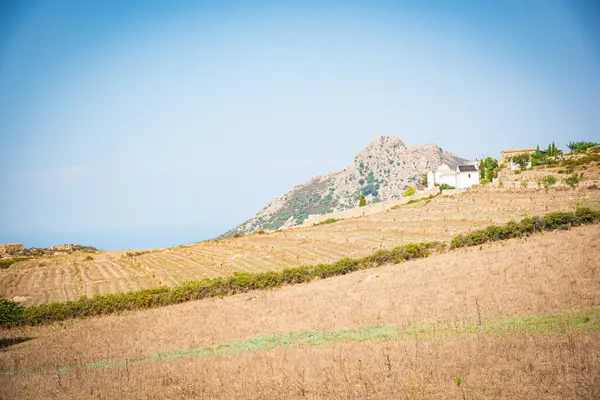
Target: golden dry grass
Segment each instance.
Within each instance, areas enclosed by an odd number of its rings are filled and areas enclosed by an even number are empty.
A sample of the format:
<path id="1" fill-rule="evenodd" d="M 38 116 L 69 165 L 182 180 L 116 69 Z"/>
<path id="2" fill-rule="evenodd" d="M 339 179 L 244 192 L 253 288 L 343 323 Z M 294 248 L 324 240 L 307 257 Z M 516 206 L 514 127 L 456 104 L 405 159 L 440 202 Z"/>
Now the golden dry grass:
<path id="1" fill-rule="evenodd" d="M 165 285 L 172 286 L 185 281 L 230 274 L 235 271 L 253 271 L 276 270 L 291 266 L 335 261 L 344 257 L 361 257 L 381 248 L 390 248 L 404 243 L 434 240 L 447 240 L 459 233 L 514 219 L 556 211 L 572 210 L 579 205 L 600 205 L 600 192 L 596 190 L 553 190 L 548 193 L 536 190 L 504 190 L 481 188 L 453 197 L 438 197 L 431 201 L 402 206 L 396 210 L 321 226 L 294 229 L 262 235 L 257 235 L 149 252 L 135 257 L 127 257 L 124 251 L 111 251 L 94 254 L 94 260 L 85 261 L 86 254 L 62 255 L 22 262 L 0 271 L 0 296 L 9 298 L 21 296 L 26 298 L 25 304 L 36 304 L 53 301 L 74 300 L 84 295 L 90 297 L 99 294 L 134 290 Z"/>
<path id="2" fill-rule="evenodd" d="M 156 352 L 198 348 L 305 329 L 329 331 L 380 324 L 407 328 L 429 323 L 456 326 L 482 320 L 484 325 L 491 316 L 512 317 L 586 309 L 600 305 L 600 226 L 596 225 L 451 252 L 420 260 L 363 271 L 344 276 L 274 290 L 187 303 L 174 306 L 46 326 L 4 330 L 3 338 L 33 337 L 0 352 L 0 371 L 11 371 L 13 375 L 0 376 L 0 398 L 360 398 L 371 399 L 398 398 L 495 398 L 518 399 L 541 398 L 597 398 L 600 393 L 600 335 L 596 331 L 481 333 L 427 337 L 416 336 L 379 342 L 329 344 L 318 347 L 294 347 L 237 354 L 145 362 L 102 369 L 74 368 L 60 373 L 59 367 L 147 356 Z M 459 388 L 454 381 L 458 375 L 465 380 Z"/>

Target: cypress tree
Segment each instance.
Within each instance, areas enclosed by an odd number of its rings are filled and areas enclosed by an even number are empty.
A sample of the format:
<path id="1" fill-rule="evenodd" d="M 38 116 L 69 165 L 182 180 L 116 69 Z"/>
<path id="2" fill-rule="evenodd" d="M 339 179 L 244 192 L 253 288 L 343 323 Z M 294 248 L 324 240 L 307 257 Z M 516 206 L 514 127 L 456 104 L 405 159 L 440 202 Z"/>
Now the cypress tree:
<path id="1" fill-rule="evenodd" d="M 360 196 L 359 203 L 359 207 L 367 206 L 366 205 L 366 199 L 363 193 L 361 193 Z"/>

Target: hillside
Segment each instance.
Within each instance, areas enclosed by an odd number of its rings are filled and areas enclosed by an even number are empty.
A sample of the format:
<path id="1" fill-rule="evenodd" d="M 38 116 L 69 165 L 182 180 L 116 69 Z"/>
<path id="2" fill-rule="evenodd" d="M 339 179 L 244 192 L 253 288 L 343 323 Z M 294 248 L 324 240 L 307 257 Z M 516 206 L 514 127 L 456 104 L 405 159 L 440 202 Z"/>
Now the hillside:
<path id="1" fill-rule="evenodd" d="M 591 250 L 600 246 L 598 224 L 465 249 L 397 265 L 389 265 L 316 282 L 161 308 L 73 321 L 66 324 L 3 330 L 4 351 L 0 351 L 0 399 L 138 398 L 143 399 L 324 399 L 415 399 L 591 399 L 600 396 L 600 312 L 598 271 L 600 252 Z"/>
<path id="2" fill-rule="evenodd" d="M 547 192 L 535 188 L 523 189 L 505 189 L 486 186 L 470 190 L 455 196 L 439 196 L 428 201 L 402 205 L 395 209 L 363 217 L 337 221 L 331 224 L 301 227 L 277 232 L 204 242 L 193 245 L 137 252 L 108 251 L 92 254 L 81 252 L 45 256 L 18 262 L 5 269 L 0 269 L 0 297 L 19 298 L 26 304 L 37 304 L 55 301 L 74 300 L 84 295 L 90 297 L 99 294 L 124 292 L 161 286 L 176 286 L 185 281 L 230 275 L 234 272 L 253 272 L 275 270 L 303 265 L 333 262 L 345 257 L 361 257 L 380 249 L 389 249 L 402 244 L 436 240 L 447 241 L 457 234 L 493 224 L 550 212 L 572 210 L 579 206 L 600 207 L 600 191 L 587 189 L 552 189 Z"/>
<path id="3" fill-rule="evenodd" d="M 314 177 L 305 184 L 297 185 L 284 195 L 273 200 L 249 220 L 222 235 L 224 237 L 248 233 L 263 229 L 269 230 L 300 225 L 310 215 L 327 213 L 357 206 L 361 191 L 367 198 L 369 203 L 401 197 L 407 186 L 411 184 L 418 184 L 421 175 L 443 163 L 453 168 L 468 161 L 450 153 L 431 143 L 418 147 L 407 146 L 395 136 L 378 136 L 364 149 L 357 153 L 352 163 L 345 170 Z"/>
<path id="4" fill-rule="evenodd" d="M 561 217 L 553 216 L 557 229 L 496 242 L 482 242 L 430 254 L 427 258 L 381 264 L 342 275 L 326 276 L 267 289 L 221 293 L 217 296 L 150 309 L 127 310 L 97 317 L 68 319 L 56 324 L 0 329 L 0 399 L 141 398 L 224 398 L 257 399 L 262 398 L 467 399 L 598 398 L 600 394 L 600 309 L 598 276 L 600 225 L 571 226 Z M 134 252 L 116 251 L 86 253 L 80 249 L 69 253 L 44 254 L 0 268 L 0 296 L 59 313 L 65 303 L 41 304 L 106 293 L 180 285 L 184 281 L 228 275 L 237 272 L 267 272 L 266 276 L 282 275 L 283 268 L 334 262 L 346 257 L 379 256 L 397 245 L 433 240 L 447 241 L 461 233 L 522 218 L 585 207 L 600 208 L 597 165 L 588 163 L 579 173 L 584 180 L 574 188 L 564 185 L 546 188 L 510 184 L 524 178 L 533 182 L 542 170 L 504 173 L 505 186 L 481 185 L 451 196 L 445 194 L 395 206 L 374 214 L 269 233 L 258 233 L 166 249 Z M 123 303 L 127 295 L 105 296 L 103 307 Z M 251 274 L 234 274 L 241 281 Z M 488 228 L 489 236 L 502 231 Z M 383 203 L 366 207 L 379 208 Z"/>

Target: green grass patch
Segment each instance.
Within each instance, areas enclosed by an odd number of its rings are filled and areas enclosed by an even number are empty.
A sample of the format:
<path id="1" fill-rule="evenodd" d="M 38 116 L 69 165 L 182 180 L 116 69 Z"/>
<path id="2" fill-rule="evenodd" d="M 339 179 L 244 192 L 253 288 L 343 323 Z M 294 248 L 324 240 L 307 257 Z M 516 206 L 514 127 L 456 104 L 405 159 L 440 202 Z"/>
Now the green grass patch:
<path id="1" fill-rule="evenodd" d="M 173 360 L 194 357 L 203 357 L 271 350 L 277 348 L 301 347 L 306 346 L 312 347 L 336 343 L 350 343 L 377 342 L 391 340 L 408 340 L 414 338 L 421 340 L 434 340 L 465 335 L 507 335 L 511 334 L 558 335 L 573 332 L 595 333 L 600 332 L 600 306 L 566 313 L 552 313 L 508 318 L 504 317 L 488 317 L 477 323 L 469 320 L 459 325 L 444 323 L 426 323 L 411 327 L 401 327 L 390 325 L 379 325 L 356 327 L 330 331 L 318 330 L 305 330 L 253 338 L 194 349 L 182 349 L 152 353 L 144 357 L 118 360 L 106 360 L 80 365 L 73 365 L 58 367 L 58 371 L 63 373 L 75 368 L 94 369 L 112 368 L 128 364 Z M 13 371 L 0 371 L 0 375 L 13 375 Z"/>
<path id="2" fill-rule="evenodd" d="M 14 258 L 10 258 L 0 259 L 0 269 L 5 269 L 9 267 L 13 264 L 22 261 L 28 260 L 32 258 L 33 257 L 12 257 Z"/>

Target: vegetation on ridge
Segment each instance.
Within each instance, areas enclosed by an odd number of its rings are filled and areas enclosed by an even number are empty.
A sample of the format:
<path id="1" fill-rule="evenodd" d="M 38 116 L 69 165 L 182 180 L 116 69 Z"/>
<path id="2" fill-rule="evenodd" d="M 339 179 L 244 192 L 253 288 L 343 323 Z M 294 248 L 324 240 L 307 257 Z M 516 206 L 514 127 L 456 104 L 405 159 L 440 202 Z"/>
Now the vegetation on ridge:
<path id="1" fill-rule="evenodd" d="M 447 246 L 443 243 L 435 242 L 416 243 L 396 247 L 390 250 L 380 250 L 368 256 L 357 259 L 345 258 L 334 263 L 303 266 L 281 270 L 256 273 L 235 273 L 230 276 L 186 282 L 179 286 L 171 287 L 163 287 L 120 293 L 98 295 L 92 298 L 83 297 L 74 301 L 58 302 L 29 306 L 23 306 L 9 300 L 2 300 L 0 307 L 0 326 L 33 325 L 69 319 L 122 312 L 121 311 L 152 308 L 212 297 L 218 297 L 256 290 L 263 290 L 290 284 L 304 283 L 319 278 L 326 278 L 350 273 L 358 270 L 377 267 L 389 263 L 397 263 L 412 259 L 426 257 L 436 251 L 440 252 L 445 250 Z M 586 208 L 580 208 L 573 212 L 554 212 L 541 217 L 526 218 L 518 222 L 513 221 L 501 226 L 492 226 L 465 234 L 458 235 L 451 241 L 450 249 L 479 245 L 489 242 L 531 235 L 539 232 L 570 228 L 576 226 L 600 222 L 600 212 Z"/>

